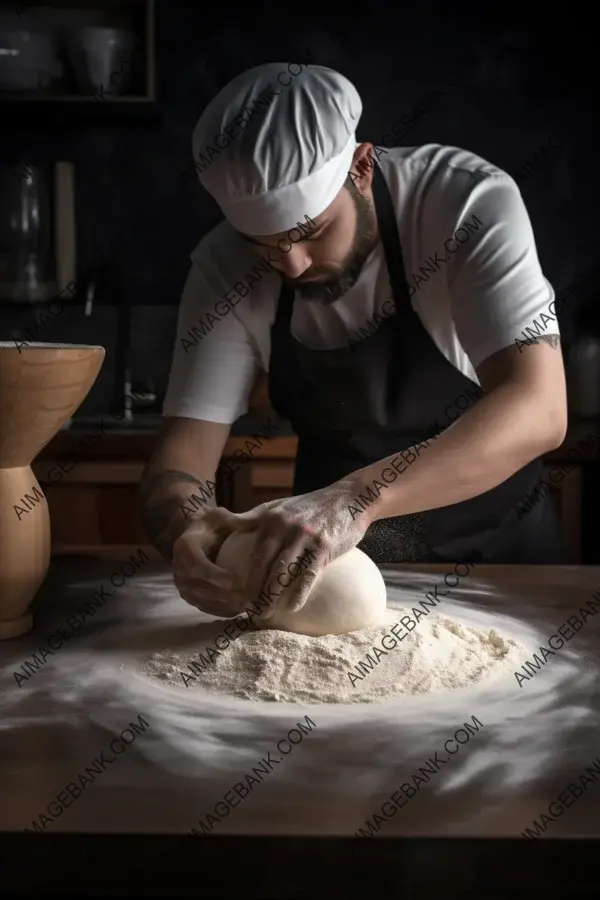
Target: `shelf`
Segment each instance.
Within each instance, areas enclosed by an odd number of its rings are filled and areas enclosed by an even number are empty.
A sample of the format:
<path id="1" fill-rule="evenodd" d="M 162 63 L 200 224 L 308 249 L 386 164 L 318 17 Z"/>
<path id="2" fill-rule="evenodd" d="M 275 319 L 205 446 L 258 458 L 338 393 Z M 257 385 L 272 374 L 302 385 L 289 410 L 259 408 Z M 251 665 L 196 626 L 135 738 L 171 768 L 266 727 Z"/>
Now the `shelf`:
<path id="1" fill-rule="evenodd" d="M 39 56 L 25 56 L 20 69 L 16 62 L 12 68 L 3 60 L 3 87 L 0 91 L 0 112 L 3 122 L 15 127 L 32 128 L 51 125 L 66 127 L 83 123 L 156 123 L 162 118 L 162 111 L 157 102 L 155 75 L 155 0 L 64 0 L 60 4 L 39 0 L 17 7 L 12 0 L 0 0 L 0 23 L 7 34 L 14 31 L 12 56 L 22 52 L 23 39 L 17 35 L 21 32 L 39 33 L 50 49 L 39 50 Z M 89 44 L 80 43 L 77 34 L 80 29 L 107 29 L 115 29 L 124 36 L 109 64 L 111 71 L 96 68 L 96 75 L 92 78 L 92 62 L 85 62 L 87 52 L 90 60 L 98 61 L 99 53 L 89 35 L 85 38 Z M 32 90 L 15 90 L 21 70 L 21 83 Z M 121 95 L 117 92 L 121 86 L 133 93 Z M 77 37 L 74 45 L 69 44 L 71 31 Z"/>
<path id="2" fill-rule="evenodd" d="M 105 123 L 130 121 L 152 124 L 159 122 L 162 116 L 162 110 L 158 103 L 152 100 L 133 97 L 123 97 L 103 101 L 99 101 L 86 97 L 68 97 L 57 99 L 4 100 L 0 94 L 0 115 L 4 123 L 31 128 L 37 125 L 60 124 L 77 124 L 83 122 Z"/>

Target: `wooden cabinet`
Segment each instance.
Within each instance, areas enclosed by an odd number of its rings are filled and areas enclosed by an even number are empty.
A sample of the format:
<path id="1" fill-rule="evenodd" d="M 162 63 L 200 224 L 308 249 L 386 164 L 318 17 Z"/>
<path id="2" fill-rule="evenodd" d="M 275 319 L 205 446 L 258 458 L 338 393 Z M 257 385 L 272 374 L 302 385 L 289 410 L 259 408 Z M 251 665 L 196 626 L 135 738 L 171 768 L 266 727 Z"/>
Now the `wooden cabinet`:
<path id="1" fill-rule="evenodd" d="M 144 466 L 144 462 L 79 462 L 57 482 L 56 477 L 56 461 L 42 460 L 31 466 L 47 498 L 51 521 L 52 552 L 56 555 L 88 553 L 114 557 L 128 547 L 142 547 L 154 557 L 155 552 L 148 543 L 138 512 L 138 486 Z"/>
<path id="2" fill-rule="evenodd" d="M 76 436 L 67 434 L 56 436 L 32 467 L 48 499 L 52 521 L 53 553 L 94 553 L 114 555 L 120 548 L 142 546 L 150 553 L 156 553 L 148 546 L 138 511 L 138 486 L 146 460 L 151 456 L 157 438 L 151 434 L 113 434 L 84 450 Z M 599 563 L 593 531 L 595 524 L 594 486 L 600 472 L 600 441 L 590 441 L 590 436 L 598 433 L 600 424 L 592 420 L 571 423 L 564 445 L 544 458 L 545 478 L 558 509 L 567 546 L 576 562 L 583 562 L 584 548 L 582 521 L 586 522 L 585 562 Z M 244 512 L 263 502 L 291 496 L 297 445 L 296 437 L 273 436 L 252 453 L 252 459 L 240 460 L 240 452 L 248 453 L 246 437 L 230 436 L 224 448 L 222 478 L 218 478 L 217 503 L 235 512 Z M 254 386 L 249 402 L 249 410 L 269 417 L 271 413 L 266 378 L 260 377 Z M 51 471 L 57 460 L 79 460 L 57 485 L 51 485 Z M 583 457 L 576 448 L 584 448 Z"/>
<path id="3" fill-rule="evenodd" d="M 150 458 L 156 439 L 153 434 L 110 434 L 99 444 L 89 445 L 83 450 L 81 439 L 68 434 L 57 435 L 34 463 L 32 467 L 48 499 L 52 524 L 53 553 L 97 553 L 112 556 L 122 548 L 142 546 L 150 553 L 156 552 L 148 546 L 138 511 L 138 486 L 146 460 Z M 248 453 L 246 437 L 230 436 L 224 448 L 222 477 L 218 479 L 217 502 L 234 512 L 244 512 L 263 502 L 291 496 L 297 445 L 296 437 L 271 437 L 242 462 L 239 452 Z M 600 444 L 593 455 L 586 453 L 582 463 L 573 464 L 573 448 L 589 444 L 587 435 L 598 428 L 595 422 L 579 422 L 572 425 L 563 446 L 545 457 L 545 479 L 557 505 L 567 545 L 575 562 L 583 561 L 583 536 L 582 531 L 584 484 L 594 483 L 600 462 Z M 269 413 L 267 382 L 262 378 L 254 385 L 249 404 L 251 410 Z M 59 458 L 68 471 L 57 484 L 52 484 Z M 597 562 L 596 543 L 588 541 L 586 552 L 590 562 Z M 596 505 L 587 497 L 587 508 Z M 80 460 L 65 465 L 64 460 Z"/>
<path id="4" fill-rule="evenodd" d="M 33 469 L 47 497 L 51 515 L 53 552 L 57 554 L 80 553 L 96 553 L 107 556 L 117 556 L 127 548 L 143 547 L 151 554 L 155 553 L 147 542 L 138 511 L 138 486 L 144 466 L 142 461 L 119 462 L 115 461 L 79 462 L 58 484 L 52 484 L 48 473 L 56 463 L 49 460 L 35 462 Z M 223 479 L 216 498 L 219 503 L 235 512 L 244 512 L 263 502 L 291 496 L 294 470 L 295 439 L 282 438 L 272 440 L 254 460 L 243 463 L 231 477 Z M 557 470 L 556 464 L 547 462 L 544 476 L 557 505 L 567 545 L 578 563 L 582 558 L 582 525 L 583 466 L 571 466 L 558 483 L 553 483 L 549 472 Z M 230 459 L 237 442 L 232 439 L 226 459 Z"/>
<path id="5" fill-rule="evenodd" d="M 60 464 L 56 459 L 43 458 L 35 461 L 32 468 L 47 498 L 51 519 L 52 550 L 55 555 L 91 553 L 114 557 L 122 547 L 142 547 L 151 553 L 138 510 L 139 501 L 138 487 L 145 464 L 143 460 L 121 461 L 115 459 L 85 460 Z M 242 463 L 233 456 L 235 450 L 243 449 L 244 439 L 233 438 L 228 441 L 224 461 L 237 468 L 233 475 L 220 478 L 216 502 L 236 512 L 244 512 L 265 501 L 291 495 L 292 490 L 296 441 L 292 438 L 275 438 L 258 451 L 254 460 Z"/>

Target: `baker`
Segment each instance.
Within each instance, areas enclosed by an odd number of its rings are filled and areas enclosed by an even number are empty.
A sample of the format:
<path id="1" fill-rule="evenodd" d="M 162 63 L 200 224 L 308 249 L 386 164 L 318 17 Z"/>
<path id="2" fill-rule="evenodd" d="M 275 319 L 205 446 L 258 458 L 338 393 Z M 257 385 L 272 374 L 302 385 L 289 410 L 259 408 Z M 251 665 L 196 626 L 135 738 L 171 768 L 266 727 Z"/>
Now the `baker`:
<path id="1" fill-rule="evenodd" d="M 236 77 L 207 106 L 195 128 L 192 147 L 200 181 L 226 217 L 195 248 L 179 312 L 176 347 L 164 407 L 165 423 L 141 484 L 142 514 L 149 537 L 172 566 L 180 596 L 207 612 L 226 617 L 266 591 L 274 610 L 281 601 L 299 610 L 323 565 L 357 545 L 376 562 L 424 561 L 506 563 L 558 563 L 564 560 L 557 518 L 550 497 L 536 490 L 541 476 L 540 456 L 562 444 L 567 422 L 565 379 L 552 288 L 542 273 L 527 209 L 512 177 L 469 151 L 436 144 L 390 150 L 355 140 L 363 105 L 356 89 L 345 76 L 322 66 L 267 63 Z M 299 437 L 293 495 L 239 515 L 214 505 L 215 475 L 232 423 L 248 410 L 249 394 L 260 372 L 267 372 L 271 404 Z M 236 582 L 214 562 L 225 539 L 236 529 L 257 530 L 255 557 L 246 585 Z M 269 590 L 276 574 L 297 571 L 286 592 Z M 519 516 L 517 506 L 531 493 L 538 499 L 527 516 Z M 200 494 L 203 500 L 190 512 L 189 497 Z"/>

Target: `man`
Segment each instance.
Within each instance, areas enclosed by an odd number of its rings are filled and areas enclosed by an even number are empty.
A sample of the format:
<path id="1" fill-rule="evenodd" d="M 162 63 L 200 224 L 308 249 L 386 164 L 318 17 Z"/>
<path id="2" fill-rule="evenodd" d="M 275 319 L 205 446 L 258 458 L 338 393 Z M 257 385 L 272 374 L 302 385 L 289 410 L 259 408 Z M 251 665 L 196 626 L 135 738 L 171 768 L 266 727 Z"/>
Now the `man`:
<path id="1" fill-rule="evenodd" d="M 238 76 L 207 106 L 196 127 L 192 144 L 200 180 L 227 217 L 196 247 L 179 314 L 178 339 L 164 410 L 167 420 L 142 483 L 143 515 L 149 535 L 173 567 L 175 584 L 185 600 L 214 615 L 229 616 L 260 595 L 269 597 L 267 617 L 281 601 L 299 610 L 323 565 L 357 545 L 379 563 L 413 560 L 554 563 L 561 561 L 559 529 L 550 498 L 539 492 L 527 516 L 517 506 L 539 486 L 540 456 L 562 444 L 567 424 L 565 379 L 551 288 L 541 271 L 529 217 L 515 182 L 505 173 L 468 151 L 436 145 L 385 150 L 354 140 L 363 105 L 354 86 L 342 75 L 324 67 L 267 64 Z M 271 403 L 300 436 L 293 496 L 239 516 L 208 502 L 189 517 L 184 504 L 199 485 L 212 483 L 232 423 L 247 411 L 249 393 L 260 371 L 268 372 Z M 234 529 L 257 530 L 255 560 L 246 584 L 237 583 L 213 562 L 222 542 Z M 268 590 L 275 577 L 309 553 L 313 560 L 283 593 Z"/>

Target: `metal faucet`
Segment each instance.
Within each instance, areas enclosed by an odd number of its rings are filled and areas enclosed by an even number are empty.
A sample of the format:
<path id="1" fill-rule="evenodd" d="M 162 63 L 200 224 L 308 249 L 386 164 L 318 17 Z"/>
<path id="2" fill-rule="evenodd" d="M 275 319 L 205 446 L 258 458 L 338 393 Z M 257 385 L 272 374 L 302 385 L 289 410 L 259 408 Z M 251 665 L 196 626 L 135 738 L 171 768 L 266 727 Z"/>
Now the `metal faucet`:
<path id="1" fill-rule="evenodd" d="M 133 383 L 130 360 L 131 352 L 130 338 L 131 334 L 131 306 L 127 292 L 120 289 L 121 280 L 117 278 L 114 291 L 117 302 L 117 337 L 115 349 L 115 385 L 113 401 L 111 412 L 117 420 L 130 423 L 134 421 L 134 407 L 150 406 L 157 400 L 157 394 L 151 390 L 140 392 L 134 392 L 132 388 Z M 87 317 L 91 316 L 95 295 L 96 286 L 93 280 L 87 287 L 84 314 Z"/>
<path id="2" fill-rule="evenodd" d="M 134 392 L 132 387 L 133 383 L 131 360 L 131 307 L 128 292 L 119 290 L 117 296 L 118 302 L 118 322 L 115 367 L 117 400 L 119 413 L 122 414 L 122 421 L 130 423 L 134 421 L 134 412 L 137 407 L 151 406 L 157 399 L 156 393 L 150 390 L 139 392 Z"/>
<path id="3" fill-rule="evenodd" d="M 123 373 L 123 421 L 129 422 L 133 422 L 133 417 L 134 395 L 132 391 L 132 387 L 131 372 L 128 366 L 125 366 Z"/>
<path id="4" fill-rule="evenodd" d="M 115 350 L 115 392 L 111 412 L 124 421 L 132 422 L 133 414 L 132 409 L 130 347 L 131 323 L 131 312 L 128 289 L 122 290 L 122 279 L 118 277 L 115 280 L 115 298 L 117 302 L 117 330 Z"/>

